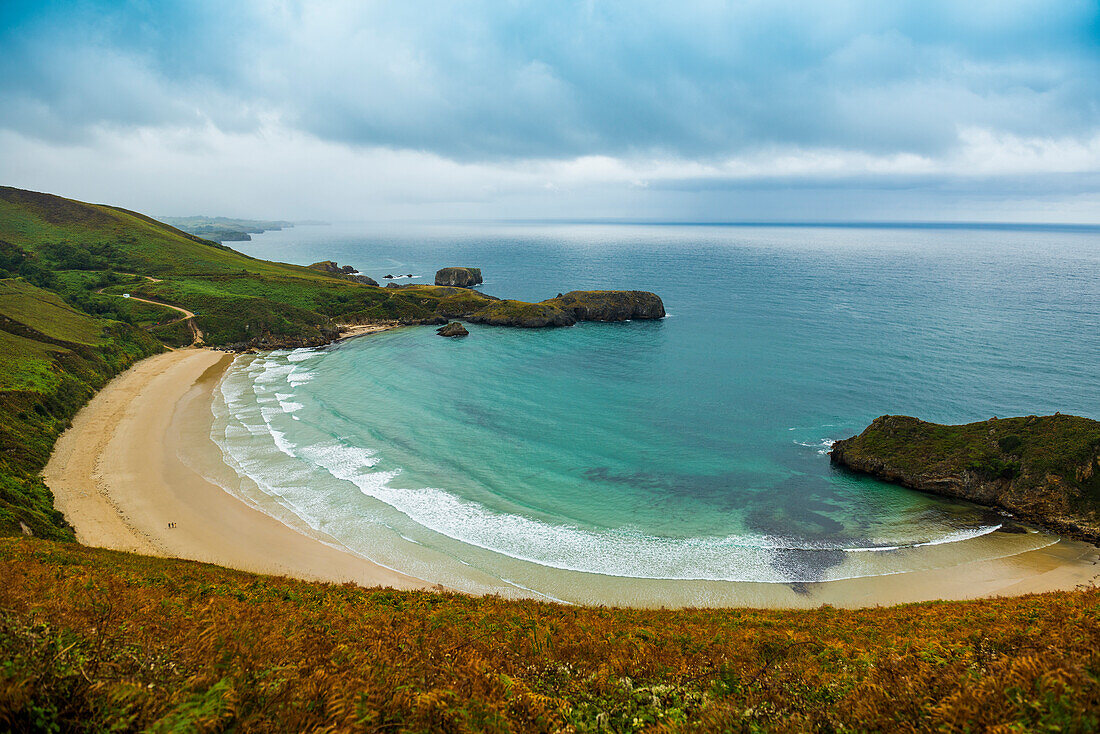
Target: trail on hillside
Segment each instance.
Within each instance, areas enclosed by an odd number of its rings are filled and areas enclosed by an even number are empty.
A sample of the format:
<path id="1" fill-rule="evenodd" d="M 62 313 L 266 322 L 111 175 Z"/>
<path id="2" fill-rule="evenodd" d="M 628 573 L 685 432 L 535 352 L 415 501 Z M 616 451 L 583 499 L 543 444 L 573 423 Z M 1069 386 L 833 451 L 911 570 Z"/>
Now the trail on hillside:
<path id="1" fill-rule="evenodd" d="M 188 310 L 181 307 L 157 301 L 134 296 L 127 296 L 116 294 L 103 294 L 104 288 L 96 290 L 96 294 L 111 295 L 122 298 L 127 298 L 149 304 L 160 306 L 174 310 L 183 314 L 181 317 L 160 326 L 169 326 L 181 322 L 186 322 L 192 335 L 193 340 L 190 346 L 202 346 L 204 338 L 203 333 L 194 320 L 195 314 Z M 141 276 L 152 282 L 160 282 L 159 280 L 148 276 Z"/>

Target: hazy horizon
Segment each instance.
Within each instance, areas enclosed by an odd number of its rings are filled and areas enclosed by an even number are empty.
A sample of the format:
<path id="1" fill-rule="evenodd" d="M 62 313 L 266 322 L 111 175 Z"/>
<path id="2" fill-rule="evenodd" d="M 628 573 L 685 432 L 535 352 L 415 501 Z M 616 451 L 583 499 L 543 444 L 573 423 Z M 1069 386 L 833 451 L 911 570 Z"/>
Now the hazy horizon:
<path id="1" fill-rule="evenodd" d="M 862 1 L 710 3 L 607 2 L 529 3 L 177 2 L 87 2 L 8 2 L 0 8 L 0 183 L 167 216 L 209 215 L 259 219 L 396 221 L 607 220 L 701 222 L 1001 222 L 1100 224 L 1100 5 L 1082 0 L 955 3 Z"/>

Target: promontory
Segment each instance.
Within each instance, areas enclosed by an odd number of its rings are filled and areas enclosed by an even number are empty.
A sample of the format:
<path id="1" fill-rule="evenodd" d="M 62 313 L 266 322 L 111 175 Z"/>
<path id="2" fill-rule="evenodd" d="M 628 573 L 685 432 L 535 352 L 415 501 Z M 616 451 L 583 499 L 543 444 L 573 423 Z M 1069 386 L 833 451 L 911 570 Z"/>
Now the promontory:
<path id="1" fill-rule="evenodd" d="M 831 450 L 832 462 L 910 488 L 1008 510 L 1016 517 L 1094 542 L 1100 541 L 1100 422 L 1082 417 L 1057 415 L 999 418 L 963 425 L 940 425 L 905 416 L 884 415 L 874 420 L 860 435 L 835 443 Z"/>

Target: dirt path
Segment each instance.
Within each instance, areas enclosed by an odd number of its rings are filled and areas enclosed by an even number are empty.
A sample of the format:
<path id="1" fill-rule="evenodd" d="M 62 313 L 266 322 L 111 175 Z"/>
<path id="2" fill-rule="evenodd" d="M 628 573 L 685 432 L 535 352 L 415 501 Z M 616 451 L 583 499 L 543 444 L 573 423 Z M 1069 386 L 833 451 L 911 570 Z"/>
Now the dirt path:
<path id="1" fill-rule="evenodd" d="M 193 339 L 191 346 L 200 346 L 203 344 L 204 334 L 194 321 L 195 314 L 187 309 L 158 301 L 128 295 L 108 294 L 104 294 L 104 287 L 94 291 L 98 294 L 107 295 L 111 295 L 122 298 L 127 298 L 145 303 L 165 307 L 180 312 L 183 316 L 175 320 L 161 325 L 165 326 L 181 322 L 186 322 L 192 335 Z M 150 276 L 141 276 L 152 282 L 162 282 Z"/>

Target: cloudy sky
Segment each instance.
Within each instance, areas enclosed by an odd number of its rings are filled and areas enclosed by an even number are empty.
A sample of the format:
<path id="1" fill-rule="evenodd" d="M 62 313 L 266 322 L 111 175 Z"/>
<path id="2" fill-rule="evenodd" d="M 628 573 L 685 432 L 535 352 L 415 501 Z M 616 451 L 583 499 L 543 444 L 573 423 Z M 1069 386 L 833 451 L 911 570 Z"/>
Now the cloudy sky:
<path id="1" fill-rule="evenodd" d="M 739 0 L 492 2 L 342 1 L 32 2 L 1 0 L 0 16 L 0 183 L 126 206 L 151 213 L 330 219 L 611 218 L 690 221 L 949 220 L 1100 222 L 1100 4 L 1096 0 L 838 1 Z"/>

